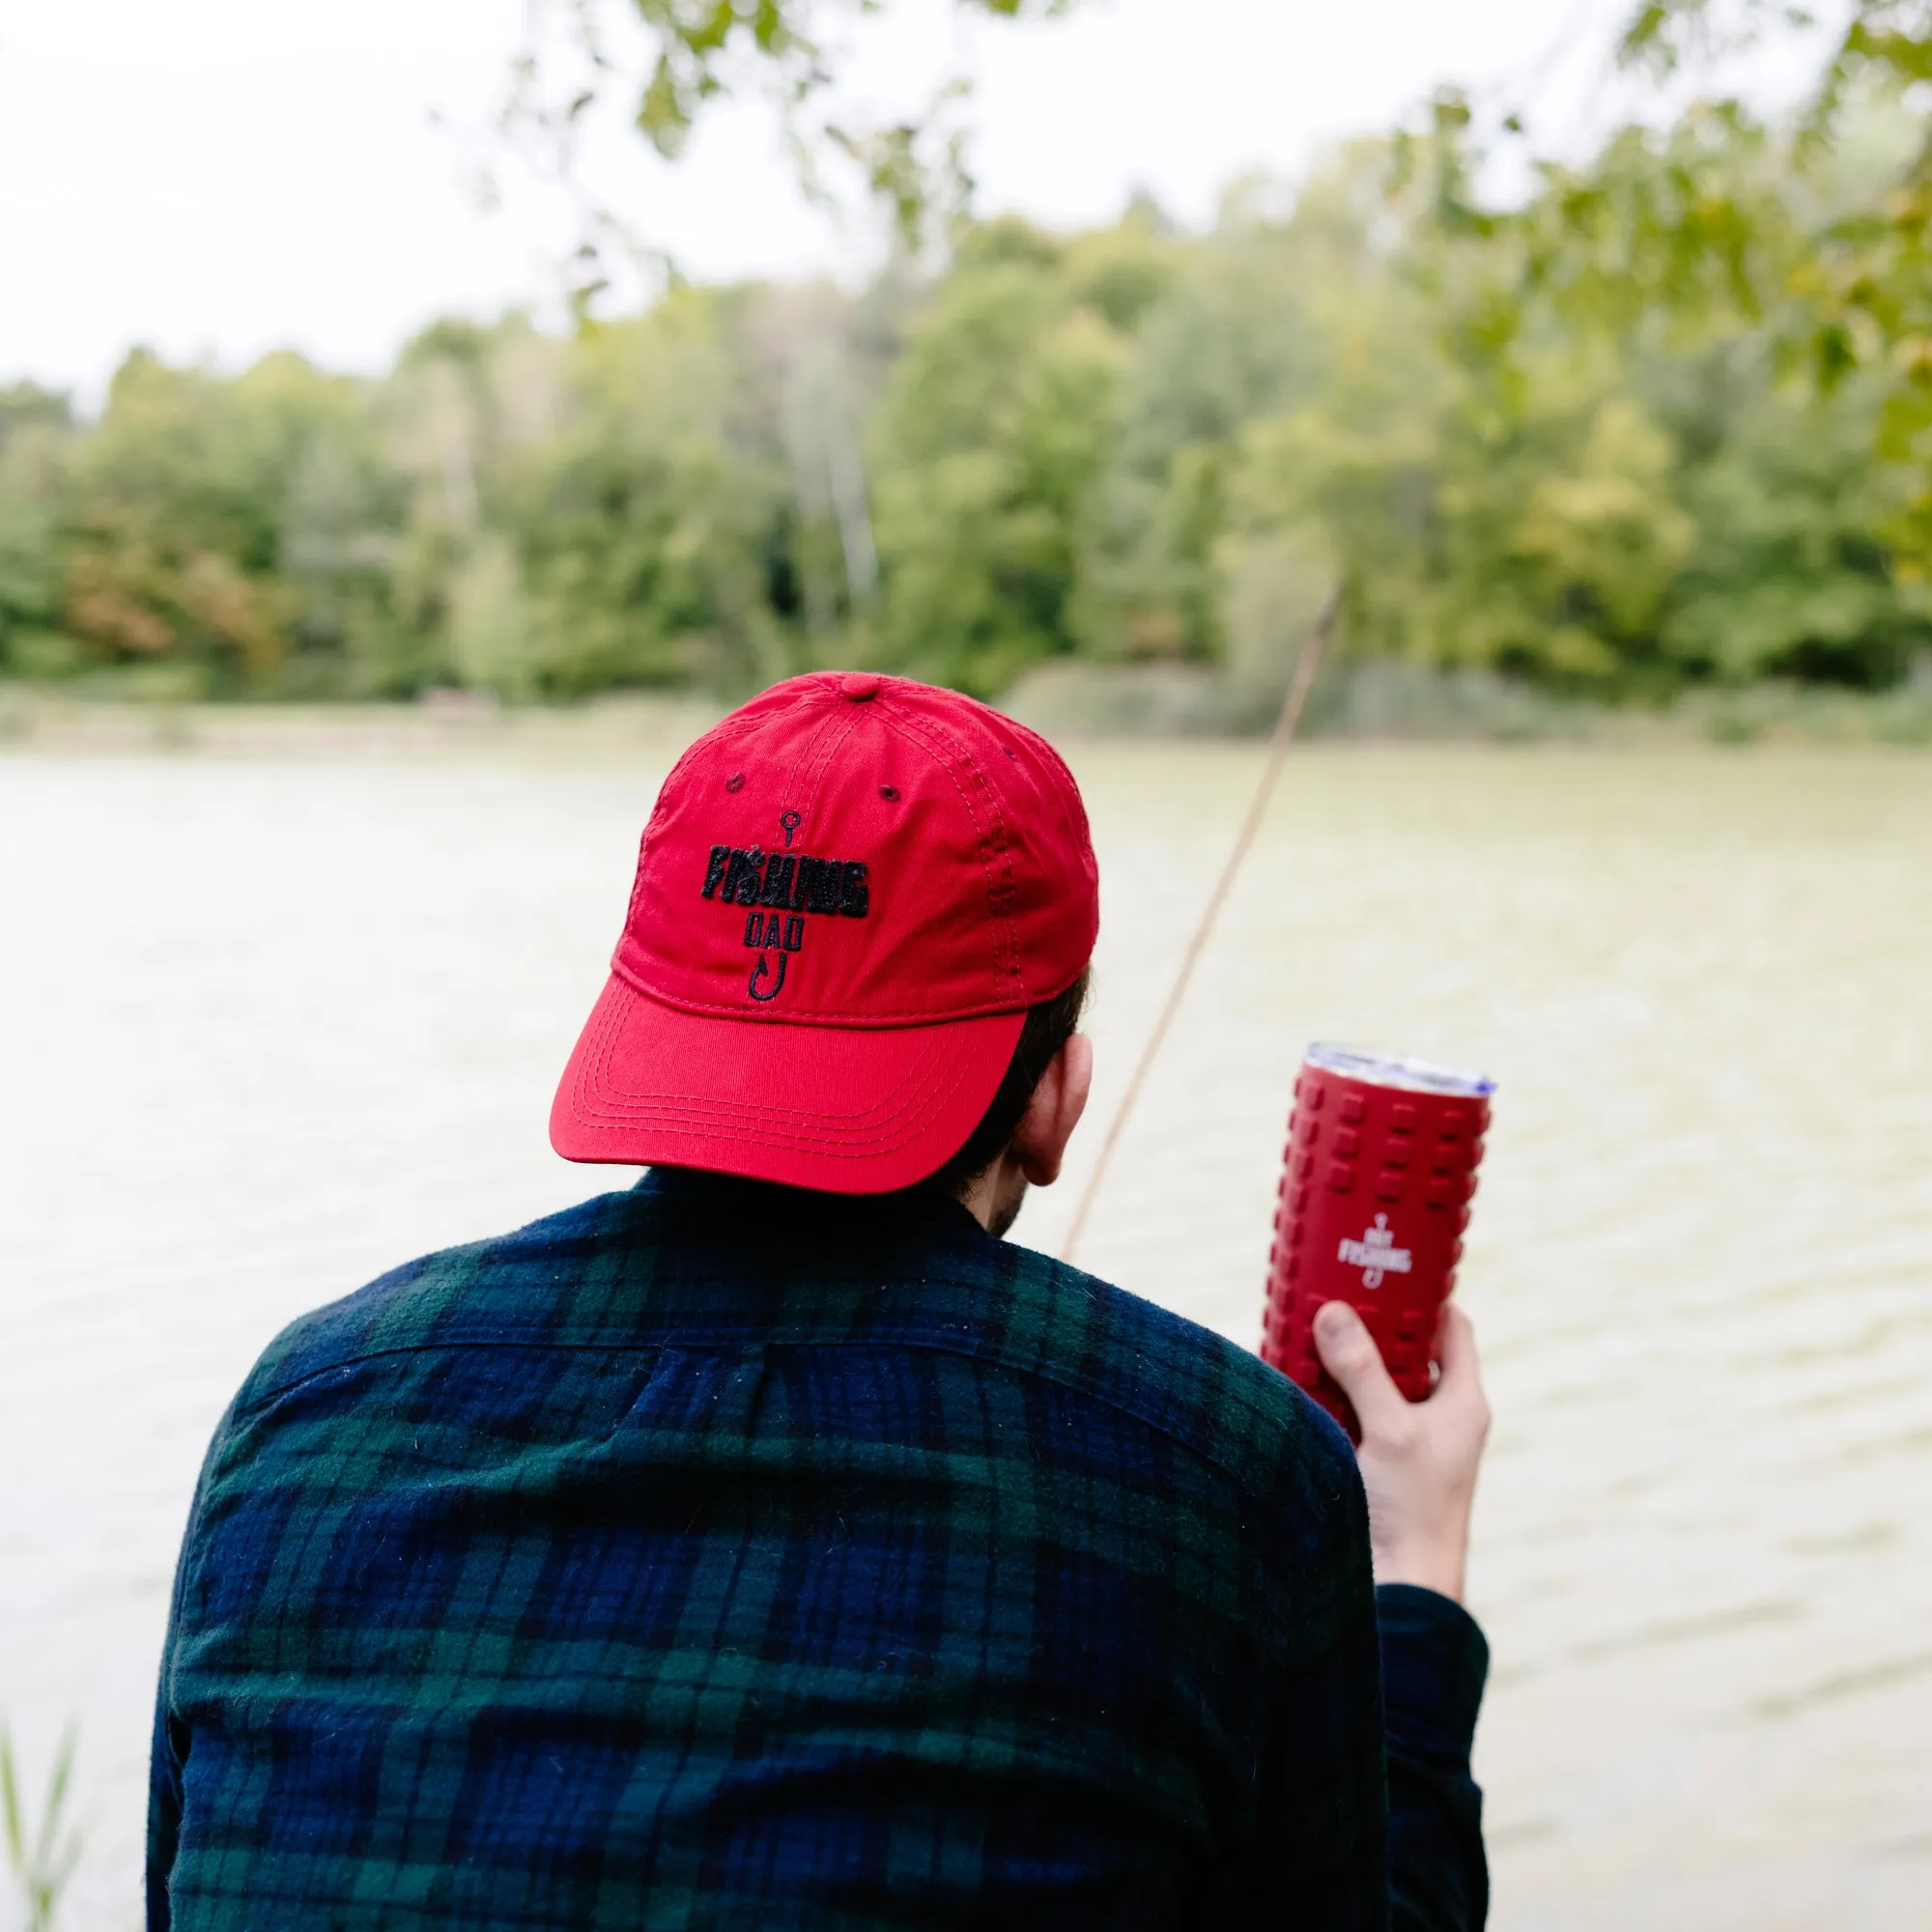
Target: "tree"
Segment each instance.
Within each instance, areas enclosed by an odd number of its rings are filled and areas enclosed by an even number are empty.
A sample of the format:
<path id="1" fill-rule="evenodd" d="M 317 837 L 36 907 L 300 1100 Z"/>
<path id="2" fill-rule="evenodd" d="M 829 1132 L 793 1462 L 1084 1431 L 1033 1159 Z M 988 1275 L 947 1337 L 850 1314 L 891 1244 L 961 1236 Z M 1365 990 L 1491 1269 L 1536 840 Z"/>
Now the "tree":
<path id="1" fill-rule="evenodd" d="M 1614 132 L 1590 157 L 1532 171 L 1529 193 L 1501 206 L 1480 194 L 1484 156 L 1465 105 L 1442 99 L 1422 127 L 1333 155 L 1298 191 L 1240 185 L 1208 232 L 1182 232 L 1144 199 L 1103 229 L 1051 236 L 1018 220 L 955 222 L 945 259 L 893 262 L 869 290 L 672 287 L 639 314 L 548 334 L 519 315 L 425 328 L 380 380 L 341 379 L 284 355 L 235 376 L 131 355 L 93 424 L 35 390 L 0 396 L 0 661 L 11 674 L 160 695 L 403 696 L 451 682 L 523 700 L 693 682 L 730 696 L 815 663 L 869 661 L 990 695 L 1051 657 L 1218 667 L 1257 712 L 1278 687 L 1303 622 L 1339 576 L 1351 649 L 1492 669 L 1610 698 L 1776 675 L 1882 686 L 1932 640 L 1913 533 L 1926 476 L 1910 355 L 1819 355 L 1820 264 L 1893 190 L 1924 141 L 1918 106 L 1881 86 L 1843 100 L 1829 144 L 1720 101 Z"/>
<path id="2" fill-rule="evenodd" d="M 1788 166 L 1815 185 L 1810 208 L 1793 207 L 1791 222 L 1765 225 L 1762 209 L 1741 206 L 1719 185 L 1692 172 L 1673 204 L 1628 227 L 1629 255 L 1635 281 L 1680 311 L 1701 306 L 1700 279 L 1717 273 L 1774 309 L 1780 356 L 1803 367 L 1821 393 L 1858 378 L 1876 398 L 1874 454 L 1912 481 L 1886 523 L 1886 537 L 1905 577 L 1921 581 L 1932 566 L 1932 128 L 1922 96 L 1932 76 L 1932 0 L 1851 0 L 1798 126 L 1784 142 Z M 1747 112 L 1721 89 L 1728 61 L 1769 34 L 1812 25 L 1811 17 L 1770 0 L 1644 0 L 1632 16 L 1619 46 L 1625 64 L 1662 74 L 1698 73 L 1715 87 L 1705 120 L 1739 134 L 1751 126 Z M 1552 224 L 1544 260 L 1554 274 L 1592 244 L 1602 217 L 1588 180 L 1577 181 L 1572 218 Z M 1892 125 L 1887 152 L 1845 168 L 1846 152 L 1871 124 L 1874 103 L 1883 104 Z"/>
<path id="3" fill-rule="evenodd" d="M 80 663 L 79 648 L 60 631 L 66 558 L 58 508 L 77 440 L 77 428 L 66 400 L 26 383 L 0 391 L 0 666 L 25 676 L 58 675 Z"/>
<path id="4" fill-rule="evenodd" d="M 1094 485 L 1114 447 L 1120 382 L 1128 355 L 1126 334 L 1162 283 L 1154 254 L 1130 219 L 1130 227 L 1065 244 L 1012 219 L 961 231 L 953 269 L 913 322 L 881 401 L 873 446 L 879 552 L 885 587 L 874 641 L 880 659 L 982 694 L 996 694 L 1034 662 L 1078 648 L 1074 623 Z"/>
<path id="5" fill-rule="evenodd" d="M 895 120 L 878 121 L 854 111 L 839 96 L 839 82 L 867 22 L 887 10 L 887 0 L 539 0 L 529 10 L 530 32 L 515 65 L 500 122 L 506 139 L 533 144 L 545 172 L 570 185 L 578 184 L 577 155 L 584 127 L 613 108 L 631 120 L 659 156 L 675 160 L 707 109 L 728 98 L 762 97 L 777 112 L 800 183 L 813 199 L 830 199 L 830 174 L 841 171 L 889 213 L 901 243 L 916 253 L 936 220 L 943 226 L 966 213 L 972 187 L 965 106 L 973 90 L 969 76 L 954 74 L 927 101 Z M 580 232 L 573 263 L 573 297 L 581 311 L 609 287 L 612 244 L 636 255 L 653 252 L 629 220 L 580 193 Z M 960 13 L 1002 21 L 1067 13 L 1079 0 L 952 0 Z"/>

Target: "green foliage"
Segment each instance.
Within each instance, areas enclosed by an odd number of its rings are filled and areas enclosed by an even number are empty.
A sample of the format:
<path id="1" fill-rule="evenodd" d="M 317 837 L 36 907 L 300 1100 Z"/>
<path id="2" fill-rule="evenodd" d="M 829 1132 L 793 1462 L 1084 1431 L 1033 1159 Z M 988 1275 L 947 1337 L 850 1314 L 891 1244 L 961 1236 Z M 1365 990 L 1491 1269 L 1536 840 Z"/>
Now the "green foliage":
<path id="1" fill-rule="evenodd" d="M 1921 98 L 1932 75 L 1932 8 L 1922 0 L 1853 0 L 1843 11 L 1807 107 L 1787 147 L 1788 173 L 1803 178 L 1813 206 L 1793 222 L 1804 195 L 1782 196 L 1786 217 L 1758 233 L 1749 218 L 1767 204 L 1735 213 L 1727 248 L 1740 295 L 1767 295 L 1779 308 L 1773 325 L 1779 351 L 1825 391 L 1860 377 L 1878 395 L 1874 454 L 1911 483 L 1885 522 L 1884 534 L 1906 575 L 1921 580 L 1932 565 L 1932 140 Z M 1694 69 L 1714 83 L 1722 78 L 1725 60 L 1791 24 L 1813 25 L 1812 15 L 1766 0 L 1647 0 L 1630 19 L 1621 47 L 1626 62 L 1666 73 Z M 1719 252 L 1705 233 L 1704 201 L 1695 198 L 1641 237 L 1632 254 L 1641 275 L 1673 259 L 1707 268 Z M 1843 165 L 1876 119 L 1889 121 L 1893 152 L 1861 171 Z M 1748 119 L 1733 99 L 1706 111 L 1742 129 Z M 1562 259 L 1573 240 L 1559 231 L 1551 255 Z M 1664 288 L 1664 298 L 1681 309 L 1678 290 Z"/>
<path id="2" fill-rule="evenodd" d="M 57 675 L 80 662 L 77 648 L 58 633 L 63 605 L 64 553 L 58 512 L 73 444 L 72 424 L 65 401 L 25 384 L 0 391 L 0 663 L 44 675 Z"/>
<path id="3" fill-rule="evenodd" d="M 1829 148 L 1720 105 L 1614 135 L 1587 164 L 1544 169 L 1520 206 L 1487 207 L 1470 114 L 1444 99 L 1418 134 L 1340 152 L 1290 201 L 1264 183 L 1235 190 L 1209 233 L 1180 233 L 1143 202 L 1107 229 L 1052 237 L 1012 219 L 960 227 L 945 270 L 921 278 L 901 265 L 858 298 L 826 287 L 675 289 L 641 314 L 549 336 L 519 317 L 426 329 L 381 381 L 338 379 L 284 355 L 233 378 L 130 355 L 95 423 L 26 388 L 0 394 L 0 651 L 12 675 L 172 694 L 396 696 L 455 683 L 523 700 L 696 682 L 734 695 L 815 663 L 865 660 L 991 695 L 1054 657 L 1221 665 L 1258 698 L 1279 684 L 1307 615 L 1339 581 L 1353 650 L 1492 670 L 1606 698 L 1776 677 L 1882 687 L 1932 645 L 1932 318 L 1918 248 L 1932 195 L 1914 186 L 1923 120 L 1884 89 L 1840 110 Z"/>
<path id="4" fill-rule="evenodd" d="M 728 688 L 766 681 L 786 669 L 766 554 L 781 547 L 785 491 L 781 446 L 749 390 L 749 347 L 734 338 L 742 302 L 682 291 L 639 320 L 587 331 L 570 351 L 529 344 L 521 370 L 505 363 L 497 383 L 526 384 L 526 442 L 497 452 L 487 495 L 518 560 L 500 565 L 526 585 L 528 641 L 522 650 L 523 673 L 546 694 L 572 695 L 612 685 L 664 685 L 702 676 Z M 497 623 L 508 623 L 509 599 L 497 598 Z"/>
<path id="5" fill-rule="evenodd" d="M 1687 674 L 1739 683 L 1765 671 L 1815 681 L 1876 688 L 1898 682 L 1928 639 L 1924 617 L 1895 585 L 1886 552 L 1873 533 L 1888 523 L 1889 498 L 1870 463 L 1869 409 L 1822 407 L 1799 397 L 1762 394 L 1710 461 L 1698 466 L 1687 479 L 1686 498 L 1700 538 L 1680 573 L 1659 640 L 1666 657 Z"/>
<path id="6" fill-rule="evenodd" d="M 0 1836 L 25 1910 L 25 1932 L 53 1932 L 60 1903 L 82 1854 L 82 1834 L 68 1822 L 68 1809 L 76 1736 L 70 1728 L 58 1747 L 42 1804 L 38 1829 L 29 1824 L 18 1767 L 10 1732 L 0 1724 Z"/>
<path id="7" fill-rule="evenodd" d="M 1017 223 L 1006 222 L 969 237 L 954 271 L 914 324 L 882 400 L 876 441 L 878 543 L 887 587 L 878 626 L 879 658 L 984 694 L 996 693 L 1030 664 L 1072 647 L 1067 613 L 1077 578 L 1083 508 L 1112 436 L 1115 395 L 1126 349 L 1082 273 L 1090 264 Z"/>
<path id="8" fill-rule="evenodd" d="M 788 103 L 803 104 L 828 88 L 835 76 L 822 21 L 827 12 L 877 13 L 880 0 L 860 0 L 856 8 L 829 10 L 814 0 L 630 0 L 646 35 L 648 72 L 639 92 L 636 116 L 639 127 L 665 156 L 678 155 L 704 105 L 742 87 L 748 74 L 761 73 Z M 1028 0 L 961 0 L 963 4 L 994 16 L 1011 17 L 1029 11 L 1063 12 L 1065 0 L 1032 9 Z M 595 32 L 595 9 L 586 10 Z M 618 85 L 637 85 L 628 77 Z"/>
<path id="9" fill-rule="evenodd" d="M 1358 627 L 1378 643 L 1602 689 L 1662 690 L 1694 677 L 1741 681 L 1772 674 L 1872 685 L 1893 682 L 1929 640 L 1913 508 L 1921 500 L 1924 451 L 1908 420 L 1918 390 L 1909 365 L 1820 350 L 1819 269 L 1847 232 L 1848 213 L 1896 199 L 1898 169 L 1917 165 L 1924 135 L 1894 96 L 1878 92 L 1822 151 L 1807 125 L 1778 134 L 1754 123 L 1734 103 L 1693 107 L 1667 129 L 1625 128 L 1584 167 L 1542 169 L 1539 189 L 1519 209 L 1482 211 L 1468 191 L 1481 167 L 1466 115 L 1442 102 L 1432 129 L 1399 156 L 1402 196 L 1420 213 L 1408 252 L 1450 381 L 1430 440 L 1435 482 L 1425 523 L 1388 548 L 1397 569 L 1355 573 L 1350 605 Z"/>
<path id="10" fill-rule="evenodd" d="M 677 159 L 703 115 L 724 99 L 761 99 L 777 112 L 799 185 L 810 199 L 829 200 L 826 162 L 843 162 L 854 185 L 890 218 L 899 242 L 915 255 L 963 214 L 973 189 L 968 161 L 971 129 L 961 112 L 974 85 L 963 71 L 941 82 L 923 104 L 881 121 L 838 93 L 869 26 L 889 10 L 889 0 L 527 0 L 526 46 L 514 63 L 499 131 L 517 147 L 535 142 L 547 174 L 582 194 L 576 167 L 585 127 L 615 110 L 667 160 Z M 615 238 L 632 257 L 650 255 L 620 215 L 585 200 L 572 271 L 572 299 L 582 313 L 609 288 L 607 248 Z M 1063 14 L 1078 0 L 952 0 L 960 14 L 1009 21 Z"/>

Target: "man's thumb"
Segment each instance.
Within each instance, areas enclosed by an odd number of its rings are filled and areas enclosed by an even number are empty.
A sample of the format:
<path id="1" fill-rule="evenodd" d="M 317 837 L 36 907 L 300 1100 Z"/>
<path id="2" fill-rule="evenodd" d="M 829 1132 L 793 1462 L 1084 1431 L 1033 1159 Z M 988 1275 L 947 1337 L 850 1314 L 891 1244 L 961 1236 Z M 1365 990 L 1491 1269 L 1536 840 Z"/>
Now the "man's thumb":
<path id="1" fill-rule="evenodd" d="M 1373 1426 L 1376 1416 L 1390 1413 L 1390 1405 L 1400 1405 L 1405 1401 L 1386 1371 L 1372 1335 L 1351 1307 L 1342 1302 L 1329 1302 L 1319 1310 L 1314 1322 L 1314 1338 L 1324 1368 L 1350 1398 L 1366 1432 Z"/>

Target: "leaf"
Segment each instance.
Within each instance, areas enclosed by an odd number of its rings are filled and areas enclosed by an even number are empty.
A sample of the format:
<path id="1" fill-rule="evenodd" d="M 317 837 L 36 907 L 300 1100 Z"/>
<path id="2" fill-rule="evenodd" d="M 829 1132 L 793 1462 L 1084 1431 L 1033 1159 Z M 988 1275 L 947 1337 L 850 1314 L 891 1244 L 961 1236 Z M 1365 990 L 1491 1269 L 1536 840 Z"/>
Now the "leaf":
<path id="1" fill-rule="evenodd" d="M 40 1837 L 36 1848 L 35 1862 L 38 1869 L 47 1869 L 62 1826 L 62 1817 L 71 1775 L 76 1740 L 74 1729 L 71 1724 L 64 1734 L 56 1754 L 43 1805 Z"/>
<path id="2" fill-rule="evenodd" d="M 0 1725 L 0 1817 L 4 1817 L 5 1841 L 10 1863 L 18 1874 L 28 1866 L 15 1756 L 10 1729 Z"/>
<path id="3" fill-rule="evenodd" d="M 689 136 L 693 120 L 668 53 L 661 55 L 639 106 L 638 124 L 663 156 L 675 159 Z"/>
<path id="4" fill-rule="evenodd" d="M 10 1732 L 0 1724 L 0 1813 L 4 1813 L 4 1834 L 8 1861 L 28 1903 L 28 1932 L 51 1932 L 55 1912 L 83 1853 L 83 1835 L 67 1825 L 66 1814 L 77 1742 L 76 1729 L 71 1724 L 63 1735 L 50 1772 L 38 1833 L 28 1831 L 20 1791 L 18 1764 Z"/>
<path id="5" fill-rule="evenodd" d="M 737 21 L 735 0 L 713 0 L 708 13 L 693 25 L 679 28 L 679 37 L 687 47 L 700 56 L 705 56 L 724 48 Z"/>

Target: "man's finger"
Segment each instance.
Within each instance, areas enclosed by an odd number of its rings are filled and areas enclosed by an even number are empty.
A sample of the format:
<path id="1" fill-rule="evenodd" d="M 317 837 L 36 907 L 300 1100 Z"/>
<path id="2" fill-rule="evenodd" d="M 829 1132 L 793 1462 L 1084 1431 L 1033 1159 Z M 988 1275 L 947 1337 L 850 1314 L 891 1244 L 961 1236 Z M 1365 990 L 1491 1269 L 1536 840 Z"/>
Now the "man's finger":
<path id="1" fill-rule="evenodd" d="M 1460 1308 L 1451 1305 L 1445 1308 L 1438 1337 L 1438 1356 L 1441 1374 L 1435 1394 L 1454 1399 L 1481 1396 L 1480 1368 L 1473 1325 Z"/>
<path id="2" fill-rule="evenodd" d="M 1353 1309 L 1344 1302 L 1329 1302 L 1319 1310 L 1313 1326 L 1317 1348 L 1325 1368 L 1349 1397 L 1367 1435 L 1406 1408 L 1406 1401 L 1387 1372 L 1374 1339 Z"/>

